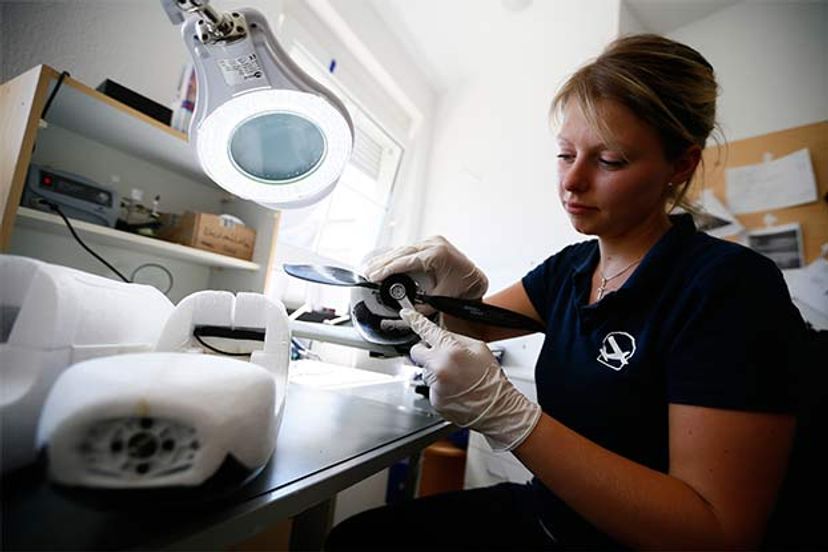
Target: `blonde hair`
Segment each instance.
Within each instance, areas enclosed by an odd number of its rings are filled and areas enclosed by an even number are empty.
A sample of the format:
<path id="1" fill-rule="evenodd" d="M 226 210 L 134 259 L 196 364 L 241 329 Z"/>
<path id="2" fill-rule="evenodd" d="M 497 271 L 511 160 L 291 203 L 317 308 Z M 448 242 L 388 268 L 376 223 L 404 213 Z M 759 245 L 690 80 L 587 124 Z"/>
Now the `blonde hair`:
<path id="1" fill-rule="evenodd" d="M 553 99 L 550 112 L 553 120 L 558 118 L 568 102 L 575 102 L 591 125 L 608 144 L 614 144 L 612 132 L 601 118 L 598 107 L 599 100 L 613 100 L 625 106 L 659 133 L 665 158 L 671 161 L 676 160 L 692 145 L 698 145 L 703 149 L 708 138 L 718 126 L 715 120 L 718 89 L 713 68 L 701 54 L 688 46 L 658 35 L 650 34 L 640 34 L 622 37 L 609 44 L 599 57 L 582 67 L 569 78 Z M 667 192 L 671 211 L 676 205 L 694 212 L 693 207 L 686 199 L 694 174 L 687 181 L 669 186 Z"/>

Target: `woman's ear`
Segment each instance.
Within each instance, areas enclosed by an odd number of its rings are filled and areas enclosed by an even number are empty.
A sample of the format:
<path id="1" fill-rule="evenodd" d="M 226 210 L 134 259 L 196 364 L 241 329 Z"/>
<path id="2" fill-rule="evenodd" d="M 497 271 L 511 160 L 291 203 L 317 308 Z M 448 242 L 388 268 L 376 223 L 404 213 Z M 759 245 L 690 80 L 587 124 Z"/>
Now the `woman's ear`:
<path id="1" fill-rule="evenodd" d="M 701 160 L 702 150 L 700 146 L 694 144 L 690 146 L 674 161 L 673 166 L 674 172 L 670 181 L 677 184 L 686 182 L 691 178 Z"/>

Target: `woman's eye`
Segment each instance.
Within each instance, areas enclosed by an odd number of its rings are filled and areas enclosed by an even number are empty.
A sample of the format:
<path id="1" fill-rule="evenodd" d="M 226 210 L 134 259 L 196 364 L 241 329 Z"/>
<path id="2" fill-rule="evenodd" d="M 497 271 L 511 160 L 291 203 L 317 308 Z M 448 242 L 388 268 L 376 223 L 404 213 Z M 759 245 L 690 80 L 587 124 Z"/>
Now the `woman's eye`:
<path id="1" fill-rule="evenodd" d="M 574 155 L 562 153 L 557 155 L 557 159 L 568 162 L 572 161 L 574 159 Z"/>
<path id="2" fill-rule="evenodd" d="M 608 168 L 620 168 L 624 166 L 626 162 L 622 160 L 614 160 L 601 158 L 599 161 L 600 164 Z"/>

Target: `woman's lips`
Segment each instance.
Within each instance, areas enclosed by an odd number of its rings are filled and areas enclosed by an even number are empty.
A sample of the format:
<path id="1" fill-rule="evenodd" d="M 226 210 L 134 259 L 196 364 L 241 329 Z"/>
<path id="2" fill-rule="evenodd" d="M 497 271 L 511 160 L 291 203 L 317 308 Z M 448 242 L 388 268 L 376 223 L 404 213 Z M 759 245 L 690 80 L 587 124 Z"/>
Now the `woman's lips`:
<path id="1" fill-rule="evenodd" d="M 588 205 L 575 202 L 570 202 L 568 201 L 564 203 L 565 210 L 569 213 L 575 215 L 579 215 L 591 213 L 598 211 L 597 207 L 593 207 Z"/>

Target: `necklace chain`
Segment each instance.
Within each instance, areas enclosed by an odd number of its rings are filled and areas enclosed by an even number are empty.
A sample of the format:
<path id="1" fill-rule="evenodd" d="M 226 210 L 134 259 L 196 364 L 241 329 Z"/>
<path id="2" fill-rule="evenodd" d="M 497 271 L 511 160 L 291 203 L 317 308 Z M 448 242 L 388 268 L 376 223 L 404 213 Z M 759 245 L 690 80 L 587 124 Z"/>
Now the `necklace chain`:
<path id="1" fill-rule="evenodd" d="M 611 276 L 607 277 L 601 269 L 601 283 L 598 290 L 597 300 L 601 300 L 603 296 L 606 291 L 606 287 L 609 282 L 625 273 L 629 270 L 634 266 L 641 262 L 642 258 L 639 258 L 615 274 Z"/>

